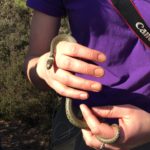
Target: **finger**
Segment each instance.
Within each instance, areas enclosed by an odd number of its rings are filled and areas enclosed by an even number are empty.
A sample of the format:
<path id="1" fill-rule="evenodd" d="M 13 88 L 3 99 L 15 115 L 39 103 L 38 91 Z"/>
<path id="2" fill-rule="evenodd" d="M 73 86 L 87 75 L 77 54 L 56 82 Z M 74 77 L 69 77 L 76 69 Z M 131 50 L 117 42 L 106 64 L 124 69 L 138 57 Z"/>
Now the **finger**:
<path id="1" fill-rule="evenodd" d="M 92 91 L 97 92 L 101 90 L 102 86 L 99 82 L 95 82 L 90 80 L 87 80 L 74 75 L 67 71 L 61 69 L 57 69 L 57 71 L 55 73 L 54 79 L 67 86 L 78 89 L 81 89 L 85 91 Z"/>
<path id="2" fill-rule="evenodd" d="M 89 131 L 84 129 L 80 130 L 82 131 L 83 138 L 87 146 L 91 147 L 95 149 L 99 148 L 100 146 L 99 147 L 100 143 L 96 138 L 95 135 L 92 134 L 91 131 Z"/>
<path id="3" fill-rule="evenodd" d="M 106 56 L 103 53 L 89 48 L 81 45 L 77 43 L 72 43 L 64 41 L 60 42 L 59 42 L 56 48 L 59 52 L 60 50 L 62 54 L 63 51 L 63 54 L 74 57 L 81 58 L 93 61 L 102 62 L 104 62 L 106 60 Z"/>
<path id="4" fill-rule="evenodd" d="M 80 130 L 82 131 L 84 142 L 85 140 L 86 145 L 93 148 L 97 150 L 99 150 L 102 145 L 102 143 L 98 140 L 97 139 L 95 136 L 95 135 L 92 134 L 91 131 L 84 129 Z M 120 148 L 119 149 L 120 146 L 116 147 L 118 146 L 113 145 L 105 144 L 104 149 L 120 150 Z M 122 148 L 121 149 L 122 150 L 126 150 L 128 149 Z"/>
<path id="5" fill-rule="evenodd" d="M 109 106 L 97 107 L 93 107 L 92 109 L 94 113 L 98 116 L 100 116 L 106 118 L 122 118 L 122 117 L 127 115 L 129 111 L 128 107 L 129 108 L 127 105 L 119 105 L 121 106 L 117 105 L 119 106 Z"/>
<path id="6" fill-rule="evenodd" d="M 81 103 L 80 108 L 81 110 L 84 118 L 88 126 L 93 134 L 98 135 L 105 138 L 112 138 L 114 136 L 115 132 L 113 128 L 114 127 L 112 127 L 107 124 L 101 122 L 100 124 L 100 122 L 95 116 L 92 112 L 86 105 L 82 104 Z"/>
<path id="7" fill-rule="evenodd" d="M 91 64 L 89 64 L 83 61 L 79 60 L 76 59 L 71 57 L 65 56 L 59 56 L 61 57 L 56 57 L 56 63 L 57 67 L 62 69 L 65 70 L 77 73 L 85 74 L 90 75 L 97 77 L 102 77 L 104 75 L 104 71 L 101 67 Z"/>
<path id="8" fill-rule="evenodd" d="M 59 94 L 63 96 L 68 97 L 75 99 L 79 99 L 83 100 L 88 98 L 88 93 L 84 91 L 77 90 L 66 86 L 55 80 L 51 80 L 53 81 L 49 82 L 50 86 L 51 87 Z"/>

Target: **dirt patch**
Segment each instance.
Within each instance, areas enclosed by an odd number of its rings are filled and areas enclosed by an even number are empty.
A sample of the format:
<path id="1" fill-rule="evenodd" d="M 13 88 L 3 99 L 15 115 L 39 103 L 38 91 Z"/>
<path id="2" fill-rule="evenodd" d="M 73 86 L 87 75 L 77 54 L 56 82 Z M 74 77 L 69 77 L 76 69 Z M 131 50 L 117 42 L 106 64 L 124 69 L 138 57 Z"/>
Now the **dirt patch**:
<path id="1" fill-rule="evenodd" d="M 14 121 L 8 122 L 4 121 L 0 121 L 0 150 L 48 150 L 49 148 L 49 143 L 50 131 L 43 131 L 37 127 L 32 128 L 28 126 L 20 121 Z"/>

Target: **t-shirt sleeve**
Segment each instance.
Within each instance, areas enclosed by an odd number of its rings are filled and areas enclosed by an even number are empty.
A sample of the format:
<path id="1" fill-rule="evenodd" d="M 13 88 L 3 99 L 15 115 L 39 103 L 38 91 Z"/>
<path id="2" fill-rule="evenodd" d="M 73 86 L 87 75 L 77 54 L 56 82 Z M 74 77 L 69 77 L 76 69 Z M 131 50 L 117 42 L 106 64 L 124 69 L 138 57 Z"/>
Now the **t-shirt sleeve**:
<path id="1" fill-rule="evenodd" d="M 62 0 L 27 0 L 27 6 L 28 6 L 33 9 L 37 10 L 46 14 L 49 15 L 57 17 L 60 17 L 65 15 L 65 10 Z"/>

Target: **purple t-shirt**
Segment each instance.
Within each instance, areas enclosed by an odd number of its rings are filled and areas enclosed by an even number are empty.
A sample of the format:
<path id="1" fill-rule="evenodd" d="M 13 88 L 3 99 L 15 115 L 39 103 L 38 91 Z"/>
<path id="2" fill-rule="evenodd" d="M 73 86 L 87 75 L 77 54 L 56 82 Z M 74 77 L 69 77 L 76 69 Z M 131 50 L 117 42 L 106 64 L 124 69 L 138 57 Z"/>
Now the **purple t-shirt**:
<path id="1" fill-rule="evenodd" d="M 69 18 L 72 34 L 76 39 L 79 43 L 91 48 L 101 51 L 105 53 L 107 57 L 107 61 L 104 63 L 96 63 L 105 69 L 105 73 L 104 77 L 100 78 L 93 77 L 85 75 L 78 74 L 78 75 L 87 79 L 94 80 L 103 83 L 103 90 L 97 93 L 89 92 L 90 96 L 88 101 L 85 102 L 91 105 L 103 105 L 126 104 L 132 104 L 140 107 L 150 112 L 150 48 L 144 46 L 141 42 L 128 27 L 125 23 L 123 19 L 119 16 L 111 5 L 107 0 L 28 0 L 27 5 L 32 8 L 40 11 L 49 15 L 60 17 L 67 14 Z M 133 0 L 136 6 L 150 28 L 150 0 Z"/>

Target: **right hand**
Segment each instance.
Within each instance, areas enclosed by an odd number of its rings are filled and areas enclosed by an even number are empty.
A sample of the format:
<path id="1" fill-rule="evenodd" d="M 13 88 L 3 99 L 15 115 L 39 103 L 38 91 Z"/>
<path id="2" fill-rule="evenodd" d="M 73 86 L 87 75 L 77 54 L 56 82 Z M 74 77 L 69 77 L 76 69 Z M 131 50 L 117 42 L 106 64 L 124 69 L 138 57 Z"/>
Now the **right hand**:
<path id="1" fill-rule="evenodd" d="M 104 74 L 104 69 L 101 67 L 83 61 L 83 59 L 88 60 L 95 62 L 103 62 L 106 60 L 106 56 L 102 53 L 98 51 L 91 49 L 76 43 L 72 43 L 63 41 L 61 43 L 60 41 L 56 47 L 55 54 L 55 62 L 49 71 L 46 68 L 46 63 L 49 56 L 49 52 L 41 56 L 38 61 L 37 66 L 37 74 L 52 88 L 58 93 L 63 96 L 72 98 L 76 99 L 80 99 L 83 100 L 88 98 L 88 94 L 87 91 L 92 91 L 97 92 L 101 90 L 102 85 L 98 82 L 93 81 L 89 80 L 79 77 L 75 76 L 74 73 L 79 73 L 96 77 L 102 77 Z"/>

